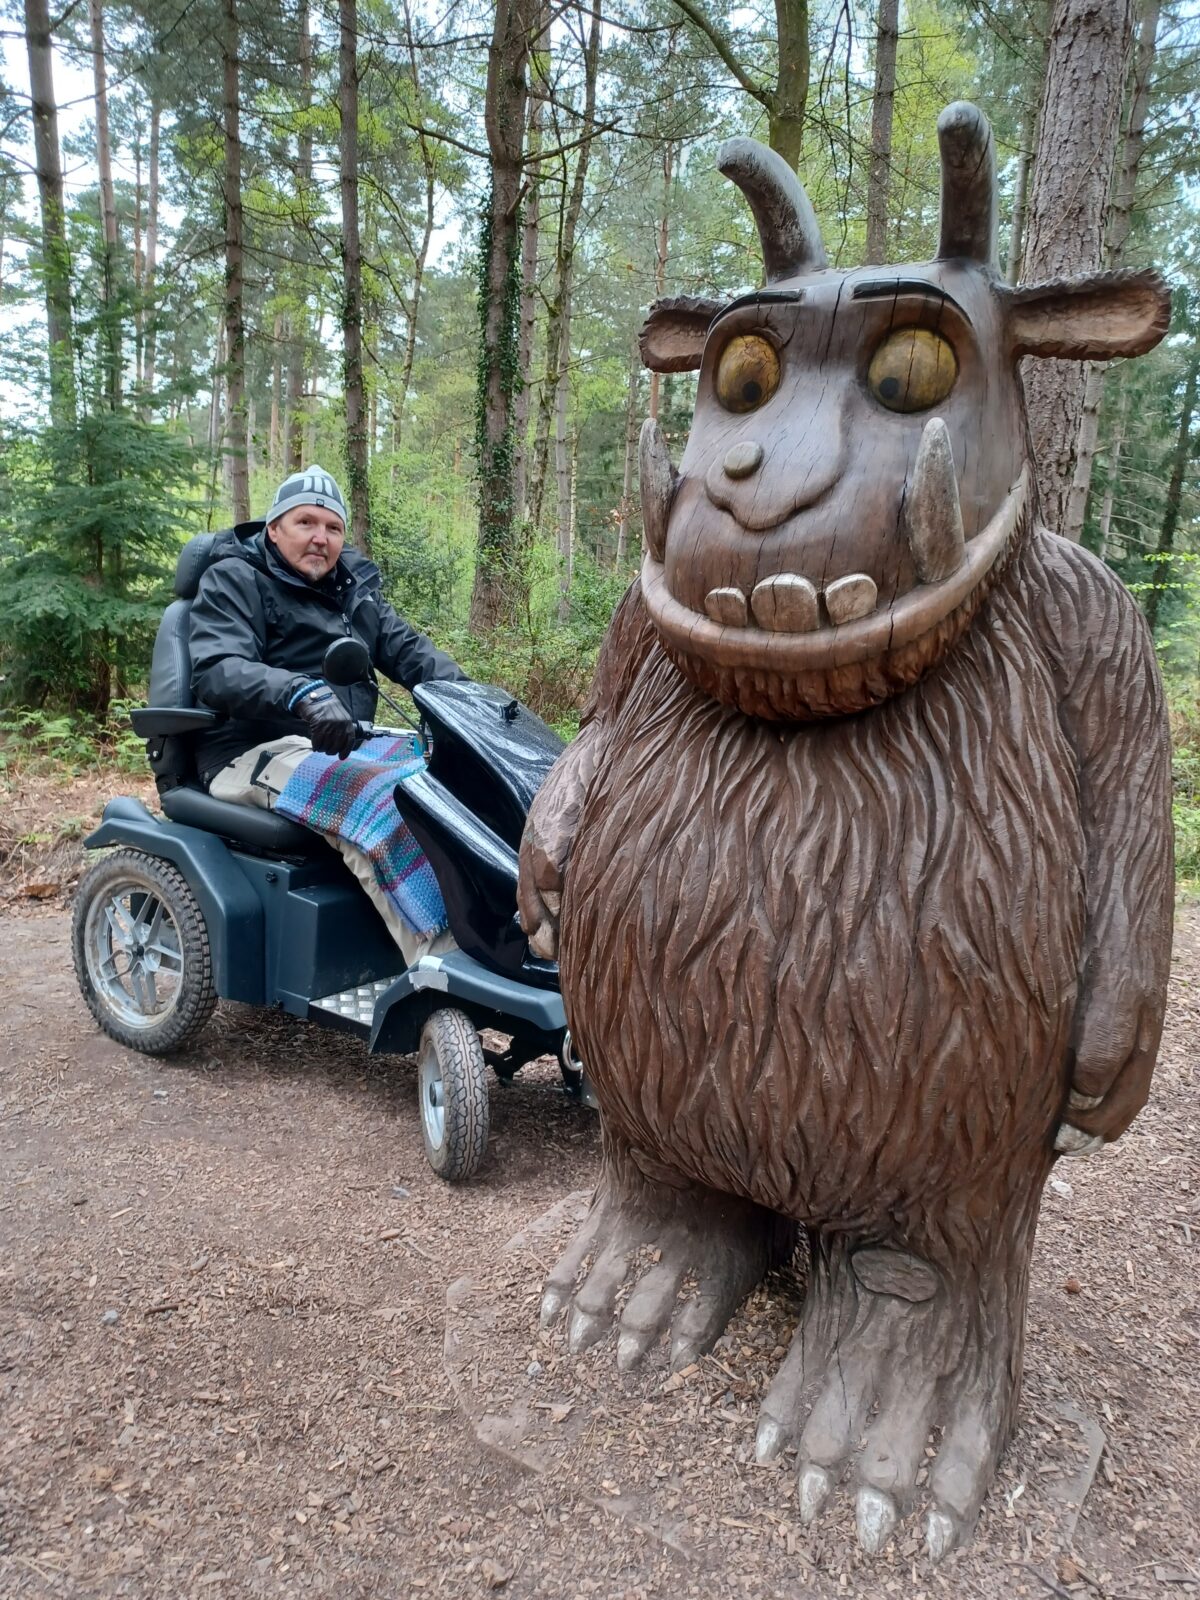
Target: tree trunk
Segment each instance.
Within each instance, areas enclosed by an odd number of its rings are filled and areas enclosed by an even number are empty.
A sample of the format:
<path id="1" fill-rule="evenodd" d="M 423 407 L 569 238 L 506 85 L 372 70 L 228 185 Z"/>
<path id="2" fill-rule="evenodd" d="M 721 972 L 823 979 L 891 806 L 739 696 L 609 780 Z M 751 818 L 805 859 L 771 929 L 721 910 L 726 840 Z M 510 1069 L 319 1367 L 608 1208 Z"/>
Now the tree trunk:
<path id="1" fill-rule="evenodd" d="M 798 167 L 802 145 L 810 73 L 809 0 L 775 0 L 778 48 L 778 81 L 768 107 L 769 140 L 771 148 L 780 154 L 795 171 Z"/>
<path id="2" fill-rule="evenodd" d="M 364 555 L 370 556 L 367 422 L 362 355 L 362 276 L 358 205 L 358 129 L 357 0 L 340 0 L 339 110 L 340 114 L 340 174 L 343 272 L 342 320 L 346 454 L 349 482 L 350 536 Z"/>
<path id="3" fill-rule="evenodd" d="M 546 340 L 546 370 L 540 398 L 533 476 L 530 495 L 530 517 L 535 527 L 540 524 L 547 467 L 551 419 L 557 416 L 562 380 L 570 362 L 570 333 L 576 236 L 585 190 L 594 118 L 600 30 L 599 8 L 592 11 L 591 27 L 585 50 L 585 108 L 575 171 L 559 230 L 554 295 L 548 310 Z M 562 528 L 558 523 L 558 536 L 561 547 Z M 566 174 L 564 162 L 564 192 Z"/>
<path id="4" fill-rule="evenodd" d="M 1027 141 L 1029 126 L 1033 120 L 1030 116 L 1030 123 L 1023 123 L 1021 136 L 1022 140 L 1014 186 L 1014 200 L 1005 277 L 1008 283 L 1015 286 L 1020 278 L 1023 253 L 1031 154 Z"/>
<path id="5" fill-rule="evenodd" d="M 1098 269 L 1103 263 L 1105 218 L 1116 149 L 1131 30 L 1129 0 L 1056 0 L 1050 35 L 1048 62 L 1040 118 L 1039 152 L 1031 195 L 1024 277 L 1030 280 L 1055 278 Z M 1064 529 L 1086 381 L 1085 372 L 1074 362 L 1037 360 L 1025 363 L 1025 385 L 1042 518 L 1051 529 Z"/>
<path id="6" fill-rule="evenodd" d="M 222 396 L 225 362 L 226 327 L 223 312 L 218 321 L 213 363 L 207 443 L 210 456 L 215 460 L 219 454 L 222 430 Z"/>
<path id="7" fill-rule="evenodd" d="M 304 454 L 305 418 L 305 365 L 309 344 L 307 336 L 307 315 L 301 303 L 289 317 L 289 352 L 287 372 L 287 402 L 288 430 L 286 444 L 286 472 L 291 473 L 301 470 Z M 307 117 L 312 102 L 312 40 L 310 31 L 308 0 L 300 0 L 298 15 L 299 41 L 300 108 L 303 115 L 297 150 L 297 192 L 302 213 L 306 205 L 312 182 L 313 140 Z M 297 215 L 292 232 L 296 263 L 294 292 L 298 302 L 302 300 L 307 241 L 303 215 Z"/>
<path id="8" fill-rule="evenodd" d="M 54 90 L 48 0 L 25 0 L 25 26 L 30 79 L 36 167 L 42 226 L 43 273 L 48 334 L 51 419 L 57 426 L 74 427 L 76 416 L 70 264 L 65 228 L 64 194 Z"/>
<path id="9" fill-rule="evenodd" d="M 513 497 L 514 404 L 520 384 L 518 353 L 520 297 L 520 196 L 527 96 L 526 61 L 540 8 L 540 0 L 497 0 L 485 95 L 485 123 L 491 160 L 491 181 L 481 237 L 481 334 L 478 371 L 479 411 L 477 441 L 480 481 L 477 562 L 470 611 L 470 626 L 476 634 L 486 634 L 515 616 L 521 591 Z"/>
<path id="10" fill-rule="evenodd" d="M 221 38 L 223 73 L 225 262 L 226 388 L 227 395 L 225 449 L 235 522 L 248 521 L 250 513 L 245 392 L 245 334 L 243 300 L 243 211 L 241 189 L 241 153 L 239 95 L 239 29 L 236 0 L 223 0 L 223 24 Z"/>
<path id="11" fill-rule="evenodd" d="M 115 292 L 116 254 L 118 241 L 111 158 L 102 7 L 102 0 L 87 0 L 92 44 L 98 172 L 103 246 L 101 292 L 106 309 L 103 319 L 107 398 L 110 409 L 116 410 L 120 403 L 121 389 L 121 335 L 119 315 L 114 306 Z"/>
<path id="12" fill-rule="evenodd" d="M 573 547 L 571 517 L 571 461 L 567 428 L 570 385 L 568 368 L 564 366 L 558 378 L 555 397 L 555 465 L 557 500 L 556 513 L 556 543 L 559 559 L 559 590 L 558 619 L 564 623 L 569 615 L 569 595 L 573 569 Z"/>
<path id="13" fill-rule="evenodd" d="M 135 344 L 134 385 L 136 390 L 140 393 L 144 377 L 144 350 L 145 328 L 144 305 L 144 284 L 145 264 L 143 248 L 143 207 L 141 119 L 139 115 L 135 123 L 133 146 L 135 170 L 135 197 L 133 227 L 133 276 L 135 296 L 134 328 Z"/>
<path id="14" fill-rule="evenodd" d="M 159 164 L 161 109 L 158 97 L 155 92 L 151 98 L 149 168 L 145 242 L 143 301 L 145 324 L 145 338 L 142 387 L 147 408 L 151 402 L 156 378 L 157 332 L 157 307 L 155 302 L 159 200 Z"/>
<path id="15" fill-rule="evenodd" d="M 664 295 L 669 248 L 669 230 L 672 177 L 677 147 L 669 141 L 663 147 L 663 175 L 662 208 L 659 220 L 656 243 L 655 284 L 655 297 L 660 299 Z M 657 419 L 659 414 L 661 377 L 660 372 L 652 371 L 650 378 L 648 410 L 650 418 Z"/>
<path id="16" fill-rule="evenodd" d="M 1157 628 L 1161 597 L 1171 585 L 1171 555 L 1180 514 L 1184 484 L 1192 453 L 1192 422 L 1200 379 L 1200 342 L 1193 338 L 1190 346 L 1182 407 L 1156 555 L 1154 583 L 1147 593 L 1145 605 L 1147 620 L 1152 631 Z"/>
<path id="17" fill-rule="evenodd" d="M 524 518 L 527 513 L 528 425 L 531 388 L 530 384 L 538 283 L 540 208 L 540 169 L 538 164 L 546 97 L 549 92 L 550 8 L 543 0 L 537 25 L 539 32 L 531 48 L 530 94 L 527 123 L 526 149 L 529 175 L 523 217 L 521 272 L 522 281 L 518 354 L 521 382 L 514 409 L 515 460 L 514 473 L 514 504 L 518 516 Z"/>
<path id="18" fill-rule="evenodd" d="M 893 113 L 895 95 L 899 0 L 879 0 L 871 131 L 871 154 L 867 196 L 866 264 L 881 264 L 885 259 L 891 160 Z"/>
<path id="19" fill-rule="evenodd" d="M 1144 145 L 1150 78 L 1153 66 L 1160 7 L 1159 0 L 1146 0 L 1138 26 L 1129 117 L 1125 133 L 1107 235 L 1107 266 L 1115 271 L 1123 264 L 1124 249 L 1128 238 L 1141 156 Z M 1063 530 L 1064 536 L 1078 542 L 1082 535 L 1098 439 L 1107 368 L 1101 363 L 1088 364 L 1074 471 Z"/>
<path id="20" fill-rule="evenodd" d="M 637 412 L 640 387 L 641 362 L 637 344 L 635 339 L 630 364 L 625 426 L 623 473 L 615 564 L 615 569 L 619 571 L 626 560 L 629 530 L 632 513 L 632 483 L 638 436 Z"/>
<path id="21" fill-rule="evenodd" d="M 268 458 L 270 470 L 273 475 L 278 474 L 282 449 L 281 439 L 282 361 L 283 319 L 281 312 L 275 311 L 272 330 L 272 354 L 271 399 L 268 446 Z"/>
<path id="22" fill-rule="evenodd" d="M 434 155 L 424 134 L 418 134 L 418 140 L 425 180 L 425 199 L 424 222 L 421 245 L 414 265 L 399 396 L 395 406 L 392 430 L 392 452 L 397 451 L 402 435 L 405 409 L 415 361 L 419 311 L 425 272 L 433 229 L 436 168 Z M 404 0 L 404 12 L 409 55 L 414 88 L 420 93 L 420 81 L 417 56 L 408 1 Z"/>
<path id="23" fill-rule="evenodd" d="M 1146 124 L 1160 13 L 1160 0 L 1143 0 L 1136 40 L 1130 109 L 1113 198 L 1108 230 L 1109 265 L 1115 267 L 1121 266 L 1130 230 L 1141 160 L 1146 140 Z"/>
<path id="24" fill-rule="evenodd" d="M 4 258 L 7 239 L 6 230 L 7 214 L 10 197 L 10 181 L 7 173 L 0 172 L 0 303 L 2 303 L 4 279 Z"/>
<path id="25" fill-rule="evenodd" d="M 1099 520 L 1099 537 L 1097 553 L 1101 559 L 1106 559 L 1110 545 L 1112 514 L 1127 424 L 1128 408 L 1128 393 L 1124 391 L 1119 396 L 1118 409 L 1108 453 L 1108 470 Z"/>

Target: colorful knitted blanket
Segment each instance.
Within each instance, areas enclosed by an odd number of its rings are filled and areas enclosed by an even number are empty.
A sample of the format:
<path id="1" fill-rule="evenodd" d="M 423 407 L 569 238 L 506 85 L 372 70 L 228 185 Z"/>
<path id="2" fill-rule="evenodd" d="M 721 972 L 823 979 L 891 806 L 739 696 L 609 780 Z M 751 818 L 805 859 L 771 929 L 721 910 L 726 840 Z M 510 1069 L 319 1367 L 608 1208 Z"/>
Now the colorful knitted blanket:
<path id="1" fill-rule="evenodd" d="M 346 760 L 314 752 L 305 758 L 287 781 L 273 809 L 313 830 L 334 835 L 363 852 L 370 859 L 380 888 L 405 922 L 421 937 L 438 932 L 446 926 L 445 906 L 433 869 L 397 810 L 394 798 L 395 786 L 424 766 L 419 743 L 413 735 L 398 739 L 378 738 L 367 741 Z"/>

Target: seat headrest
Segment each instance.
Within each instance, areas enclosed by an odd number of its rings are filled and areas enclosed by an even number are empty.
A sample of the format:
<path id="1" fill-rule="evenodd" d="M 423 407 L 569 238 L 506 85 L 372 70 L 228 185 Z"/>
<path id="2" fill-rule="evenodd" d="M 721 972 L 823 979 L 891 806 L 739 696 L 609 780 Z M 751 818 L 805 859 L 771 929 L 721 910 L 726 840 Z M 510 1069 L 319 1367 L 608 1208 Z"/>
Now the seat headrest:
<path id="1" fill-rule="evenodd" d="M 200 533 L 187 540 L 177 559 L 173 590 L 178 598 L 190 600 L 194 598 L 204 572 L 216 557 L 229 551 L 234 541 L 249 541 L 266 526 L 262 520 L 254 520 L 214 533 Z"/>

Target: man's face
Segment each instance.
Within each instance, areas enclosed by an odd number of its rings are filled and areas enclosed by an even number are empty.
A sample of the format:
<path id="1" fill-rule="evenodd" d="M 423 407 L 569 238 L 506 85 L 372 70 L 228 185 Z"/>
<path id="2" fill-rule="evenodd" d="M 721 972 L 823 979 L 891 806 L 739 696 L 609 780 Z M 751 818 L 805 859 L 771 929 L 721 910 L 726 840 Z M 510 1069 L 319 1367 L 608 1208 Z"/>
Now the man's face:
<path id="1" fill-rule="evenodd" d="M 292 508 L 267 526 L 268 535 L 285 561 L 310 583 L 317 583 L 333 569 L 344 547 L 345 527 L 343 520 L 335 511 L 317 506 L 300 506 Z"/>

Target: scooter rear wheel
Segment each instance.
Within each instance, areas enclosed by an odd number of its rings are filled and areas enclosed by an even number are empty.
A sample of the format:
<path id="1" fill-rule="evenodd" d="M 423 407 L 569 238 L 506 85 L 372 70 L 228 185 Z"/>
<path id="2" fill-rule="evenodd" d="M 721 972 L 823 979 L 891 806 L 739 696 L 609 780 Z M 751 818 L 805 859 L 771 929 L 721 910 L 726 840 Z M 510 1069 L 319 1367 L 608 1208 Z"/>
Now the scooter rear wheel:
<path id="1" fill-rule="evenodd" d="M 103 856 L 84 876 L 75 899 L 72 934 L 74 966 L 82 996 L 100 1027 L 119 1043 L 145 1054 L 166 1055 L 186 1048 L 207 1023 L 217 1001 L 207 927 L 201 909 L 185 879 L 170 862 L 124 848 Z"/>
<path id="2" fill-rule="evenodd" d="M 430 1015 L 422 1031 L 418 1054 L 419 1105 L 426 1156 L 435 1173 L 446 1181 L 461 1181 L 477 1171 L 486 1149 L 490 1116 L 487 1067 L 480 1038 L 469 1017 L 454 1008 L 442 1008 Z"/>

